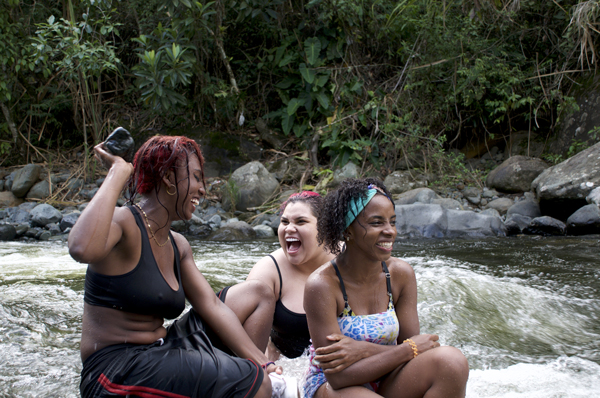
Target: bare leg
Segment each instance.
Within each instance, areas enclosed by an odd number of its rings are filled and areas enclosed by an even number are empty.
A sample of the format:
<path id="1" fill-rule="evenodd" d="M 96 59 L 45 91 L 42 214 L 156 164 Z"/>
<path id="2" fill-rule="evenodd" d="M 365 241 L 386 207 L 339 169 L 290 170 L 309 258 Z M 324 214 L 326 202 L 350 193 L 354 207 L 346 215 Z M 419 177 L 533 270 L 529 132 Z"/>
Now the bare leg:
<path id="1" fill-rule="evenodd" d="M 381 396 L 368 389 L 364 387 L 360 386 L 355 386 L 343 388 L 335 391 L 327 382 L 318 389 L 313 398 L 377 398 Z"/>
<path id="2" fill-rule="evenodd" d="M 412 398 L 460 398 L 465 397 L 469 370 L 467 361 L 461 351 L 453 347 L 444 346 L 427 351 L 408 362 L 405 366 L 394 371 L 381 383 L 378 393 L 385 397 Z"/>
<path id="3" fill-rule="evenodd" d="M 268 374 L 265 370 L 265 372 L 263 372 L 264 377 L 261 385 L 259 389 L 254 397 L 257 398 L 271 398 L 272 394 L 272 388 L 270 378 L 269 379 Z"/>
<path id="4" fill-rule="evenodd" d="M 273 292 L 268 285 L 261 281 L 257 280 L 251 280 L 232 286 L 228 291 L 225 300 L 225 304 L 235 313 L 249 336 L 257 347 L 264 352 L 266 350 L 272 325 L 275 306 L 275 298 Z"/>

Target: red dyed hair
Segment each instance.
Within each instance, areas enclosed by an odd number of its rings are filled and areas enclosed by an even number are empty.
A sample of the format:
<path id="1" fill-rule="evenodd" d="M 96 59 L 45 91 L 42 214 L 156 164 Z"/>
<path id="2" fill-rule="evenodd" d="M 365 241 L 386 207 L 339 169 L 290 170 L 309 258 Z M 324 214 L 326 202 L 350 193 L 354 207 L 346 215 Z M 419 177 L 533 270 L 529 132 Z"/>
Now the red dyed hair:
<path id="1" fill-rule="evenodd" d="M 154 189 L 157 193 L 160 187 L 162 178 L 167 174 L 169 170 L 174 170 L 179 167 L 178 162 L 183 160 L 186 170 L 189 163 L 190 156 L 195 154 L 198 157 L 202 172 L 202 179 L 203 185 L 205 184 L 204 175 L 204 160 L 199 145 L 192 139 L 182 136 L 163 136 L 162 135 L 152 137 L 140 147 L 136 153 L 133 161 L 134 173 L 129 183 L 130 200 L 133 201 L 137 193 L 144 194 L 149 192 Z"/>
<path id="2" fill-rule="evenodd" d="M 281 205 L 280 210 L 280 214 L 284 214 L 283 213 L 287 205 L 291 203 L 302 202 L 307 204 L 310 208 L 314 216 L 318 218 L 320 208 L 323 198 L 320 194 L 312 191 L 303 191 L 300 193 L 294 193 Z"/>

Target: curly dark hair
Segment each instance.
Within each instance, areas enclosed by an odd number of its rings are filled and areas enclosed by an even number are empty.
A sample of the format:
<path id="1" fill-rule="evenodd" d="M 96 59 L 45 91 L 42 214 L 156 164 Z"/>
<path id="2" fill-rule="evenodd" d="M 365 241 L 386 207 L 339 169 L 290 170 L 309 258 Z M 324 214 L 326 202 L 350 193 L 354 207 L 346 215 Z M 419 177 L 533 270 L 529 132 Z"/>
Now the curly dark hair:
<path id="1" fill-rule="evenodd" d="M 343 181 L 338 189 L 327 194 L 323 203 L 317 223 L 317 227 L 318 231 L 317 238 L 319 245 L 323 245 L 325 249 L 336 255 L 341 253 L 339 242 L 343 240 L 343 234 L 346 228 L 345 223 L 345 218 L 348 208 L 351 199 L 361 197 L 365 199 L 369 185 L 373 185 L 381 189 L 393 203 L 391 199 L 391 195 L 383 183 L 383 182 L 375 178 L 366 178 L 362 179 L 348 179 Z M 382 194 L 378 191 L 377 194 Z"/>

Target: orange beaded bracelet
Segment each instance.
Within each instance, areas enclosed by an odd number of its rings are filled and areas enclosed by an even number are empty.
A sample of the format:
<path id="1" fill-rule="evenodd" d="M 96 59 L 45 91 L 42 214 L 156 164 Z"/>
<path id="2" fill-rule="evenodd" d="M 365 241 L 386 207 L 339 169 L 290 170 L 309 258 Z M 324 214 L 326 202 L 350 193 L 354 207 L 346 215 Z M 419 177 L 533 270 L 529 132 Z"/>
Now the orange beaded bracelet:
<path id="1" fill-rule="evenodd" d="M 408 343 L 412 350 L 414 355 L 413 356 L 414 359 L 417 355 L 418 357 L 418 350 L 415 342 L 411 339 L 407 339 L 402 342 L 404 343 Z"/>

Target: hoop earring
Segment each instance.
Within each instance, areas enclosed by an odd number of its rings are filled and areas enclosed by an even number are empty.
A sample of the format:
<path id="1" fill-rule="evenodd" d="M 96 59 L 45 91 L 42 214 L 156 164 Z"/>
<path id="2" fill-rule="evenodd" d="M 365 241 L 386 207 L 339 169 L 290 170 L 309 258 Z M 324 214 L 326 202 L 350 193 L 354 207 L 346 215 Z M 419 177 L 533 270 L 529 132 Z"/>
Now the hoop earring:
<path id="1" fill-rule="evenodd" d="M 172 193 L 168 191 L 170 190 L 167 190 L 171 187 L 169 185 L 166 189 L 166 192 L 167 194 L 172 196 L 176 194 L 177 193 L 177 189 L 174 189 L 176 190 Z"/>

